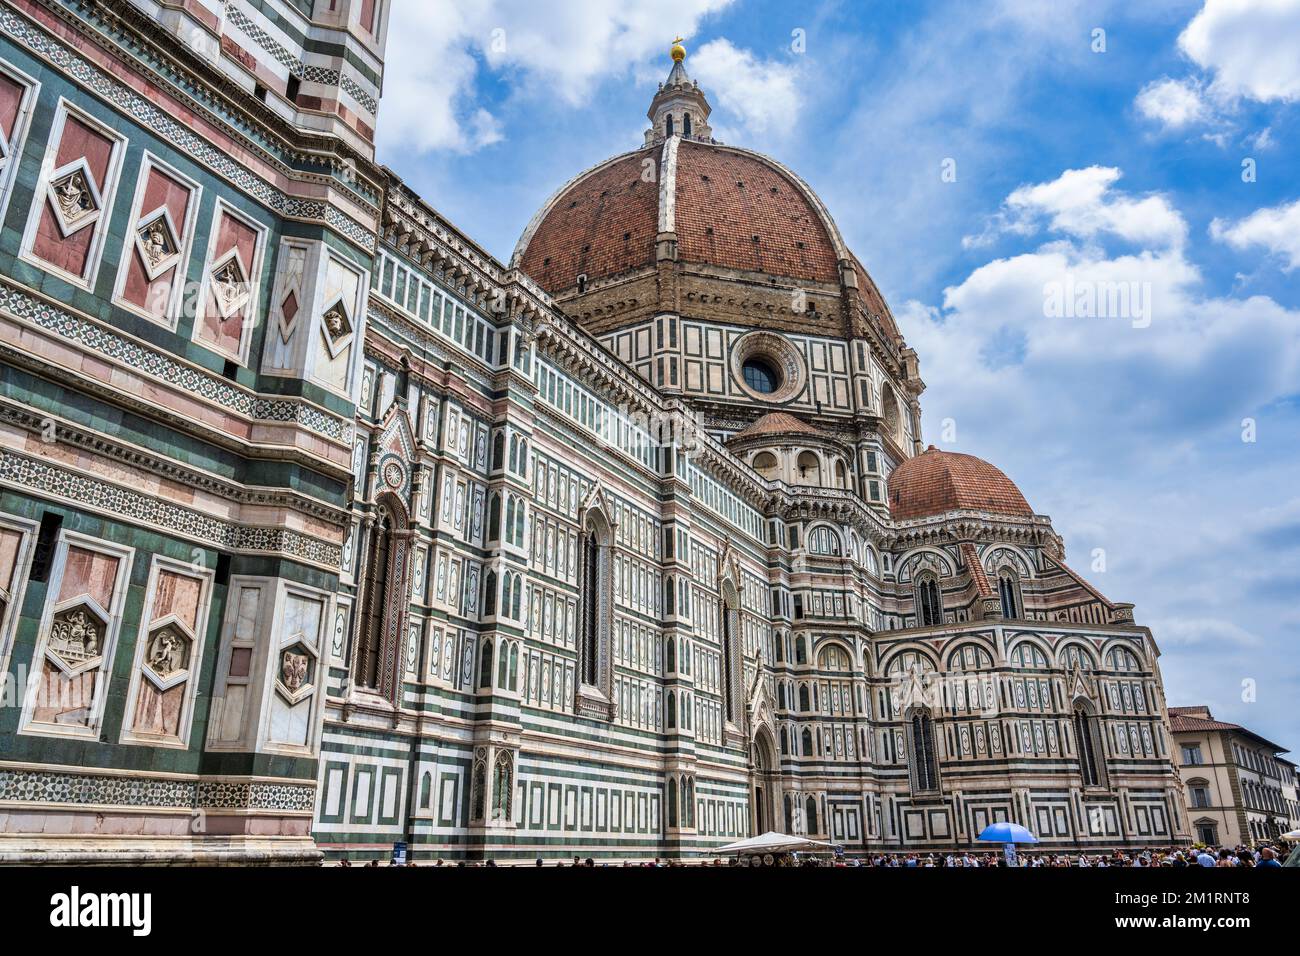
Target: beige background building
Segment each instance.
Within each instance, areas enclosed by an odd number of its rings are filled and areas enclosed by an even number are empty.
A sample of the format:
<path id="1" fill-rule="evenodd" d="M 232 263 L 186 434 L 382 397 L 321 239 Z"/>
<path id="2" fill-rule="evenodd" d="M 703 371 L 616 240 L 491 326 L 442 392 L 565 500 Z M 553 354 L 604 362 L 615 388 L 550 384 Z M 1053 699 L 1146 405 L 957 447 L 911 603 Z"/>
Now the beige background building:
<path id="1" fill-rule="evenodd" d="M 1296 765 L 1278 756 L 1287 750 L 1239 725 L 1216 720 L 1207 706 L 1169 707 L 1171 728 L 1175 741 L 1190 828 L 1197 842 L 1234 846 L 1272 839 L 1300 825 L 1296 794 Z"/>

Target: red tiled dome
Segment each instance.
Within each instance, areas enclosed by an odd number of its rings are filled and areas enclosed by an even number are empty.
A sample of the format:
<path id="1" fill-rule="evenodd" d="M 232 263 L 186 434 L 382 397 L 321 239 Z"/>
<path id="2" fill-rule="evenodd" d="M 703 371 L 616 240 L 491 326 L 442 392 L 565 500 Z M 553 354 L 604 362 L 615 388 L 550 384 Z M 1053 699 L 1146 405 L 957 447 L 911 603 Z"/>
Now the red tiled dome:
<path id="1" fill-rule="evenodd" d="M 1004 515 L 1031 516 L 1033 511 L 1016 485 L 999 469 L 987 462 L 971 455 L 942 451 L 931 445 L 925 452 L 902 463 L 888 478 L 891 517 L 898 520 L 930 516 L 954 510 L 979 510 Z"/>
<path id="2" fill-rule="evenodd" d="M 849 257 L 826 211 L 809 187 L 777 162 L 747 150 L 684 139 L 678 143 L 672 177 L 674 192 L 670 209 L 660 181 L 664 149 L 660 143 L 611 160 L 578 176 L 553 197 L 522 237 L 512 260 L 552 295 L 575 287 L 581 274 L 591 282 L 654 264 L 657 235 L 670 214 L 679 261 L 831 285 L 840 282 L 839 261 Z M 865 296 L 879 297 L 868 279 Z M 646 182 L 646 169 L 653 169 L 656 175 Z"/>

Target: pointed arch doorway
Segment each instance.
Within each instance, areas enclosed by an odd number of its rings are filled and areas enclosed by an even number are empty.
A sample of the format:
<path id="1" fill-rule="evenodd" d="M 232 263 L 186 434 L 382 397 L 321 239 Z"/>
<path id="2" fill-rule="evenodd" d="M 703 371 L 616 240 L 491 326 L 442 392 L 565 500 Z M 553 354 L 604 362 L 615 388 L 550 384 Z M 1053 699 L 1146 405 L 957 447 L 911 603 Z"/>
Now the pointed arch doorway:
<path id="1" fill-rule="evenodd" d="M 759 835 L 779 828 L 781 797 L 777 752 L 771 732 L 767 726 L 760 726 L 754 737 L 752 748 L 752 763 L 750 804 L 751 808 L 751 835 Z"/>

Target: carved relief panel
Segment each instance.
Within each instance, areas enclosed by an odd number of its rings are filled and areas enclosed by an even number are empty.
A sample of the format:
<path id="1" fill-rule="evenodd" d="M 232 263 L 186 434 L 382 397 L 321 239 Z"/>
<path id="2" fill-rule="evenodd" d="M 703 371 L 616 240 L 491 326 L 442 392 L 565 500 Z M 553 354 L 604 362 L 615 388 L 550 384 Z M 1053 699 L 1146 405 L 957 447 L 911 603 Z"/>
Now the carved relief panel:
<path id="1" fill-rule="evenodd" d="M 116 190 L 126 139 L 64 101 L 59 101 L 22 245 L 23 255 L 85 287 L 93 284 Z"/>
<path id="2" fill-rule="evenodd" d="M 121 609 L 125 600 L 133 550 L 66 531 L 58 545 L 32 666 L 37 675 L 36 690 L 25 698 L 22 722 L 23 732 L 96 737 L 103 716 L 113 656 L 121 622 Z"/>
<path id="3" fill-rule="evenodd" d="M 204 287 L 195 321 L 194 338 L 241 363 L 246 361 L 249 339 L 257 317 L 257 294 L 260 281 L 266 229 L 219 199 L 214 214 L 204 278 Z"/>
<path id="4" fill-rule="evenodd" d="M 213 574 L 210 570 L 158 556 L 154 559 L 143 613 L 137 637 L 135 659 L 122 735 L 124 742 L 187 747 L 197 684 L 195 678 L 202 660 Z"/>

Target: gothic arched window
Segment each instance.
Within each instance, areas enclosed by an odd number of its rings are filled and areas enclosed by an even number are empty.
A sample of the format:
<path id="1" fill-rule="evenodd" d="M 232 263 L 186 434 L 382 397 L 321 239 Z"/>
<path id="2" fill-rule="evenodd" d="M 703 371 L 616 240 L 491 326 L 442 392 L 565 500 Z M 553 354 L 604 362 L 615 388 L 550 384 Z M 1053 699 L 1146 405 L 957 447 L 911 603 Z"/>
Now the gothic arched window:
<path id="1" fill-rule="evenodd" d="M 937 755 L 935 748 L 933 721 L 928 711 L 923 709 L 918 709 L 912 712 L 909 721 L 910 750 L 912 785 L 914 792 L 930 792 L 939 790 L 939 779 Z"/>
<path id="2" fill-rule="evenodd" d="M 1100 741 L 1096 726 L 1097 720 L 1089 705 L 1083 701 L 1078 701 L 1073 708 L 1073 722 L 1082 780 L 1086 787 L 1104 786 L 1103 779 L 1104 766 L 1099 749 Z"/>
<path id="3" fill-rule="evenodd" d="M 815 797 L 810 795 L 807 799 L 805 804 L 807 833 L 814 834 L 819 832 L 817 825 L 817 805 Z"/>
<path id="4" fill-rule="evenodd" d="M 683 118 L 683 135 L 689 138 L 692 134 L 692 118 L 690 112 L 685 112 Z"/>
<path id="5" fill-rule="evenodd" d="M 674 134 L 674 118 L 671 113 L 667 115 L 666 131 L 667 137 L 671 138 Z"/>
<path id="6" fill-rule="evenodd" d="M 918 577 L 914 587 L 918 625 L 924 627 L 937 626 L 943 623 L 942 600 L 938 583 L 933 575 L 927 573 Z"/>
<path id="7" fill-rule="evenodd" d="M 1003 617 L 1012 619 L 1021 617 L 1020 607 L 1018 580 L 1014 571 L 1004 568 L 998 573 L 998 585 Z"/>
<path id="8" fill-rule="evenodd" d="M 579 558 L 581 589 L 579 617 L 579 676 L 577 689 L 580 700 L 585 697 L 606 711 L 612 706 L 613 685 L 612 634 L 613 569 L 612 562 L 613 526 L 601 510 L 592 507 L 584 517 Z"/>
<path id="9" fill-rule="evenodd" d="M 494 771 L 493 792 L 493 819 L 500 820 L 509 820 L 511 815 L 512 793 L 512 762 L 509 752 L 502 751 L 497 754 Z"/>
<path id="10" fill-rule="evenodd" d="M 725 721 L 738 722 L 741 688 L 738 636 L 739 596 L 734 583 L 728 580 L 723 582 L 721 590 L 721 608 L 720 635 L 722 668 L 721 679 Z"/>
<path id="11" fill-rule="evenodd" d="M 398 664 L 398 643 L 405 624 L 400 618 L 402 609 L 407 603 L 405 591 L 405 540 L 400 537 L 398 512 L 387 503 L 381 502 L 370 535 L 364 567 L 364 593 L 358 645 L 358 656 L 355 678 L 358 686 L 392 698 L 396 691 Z"/>

